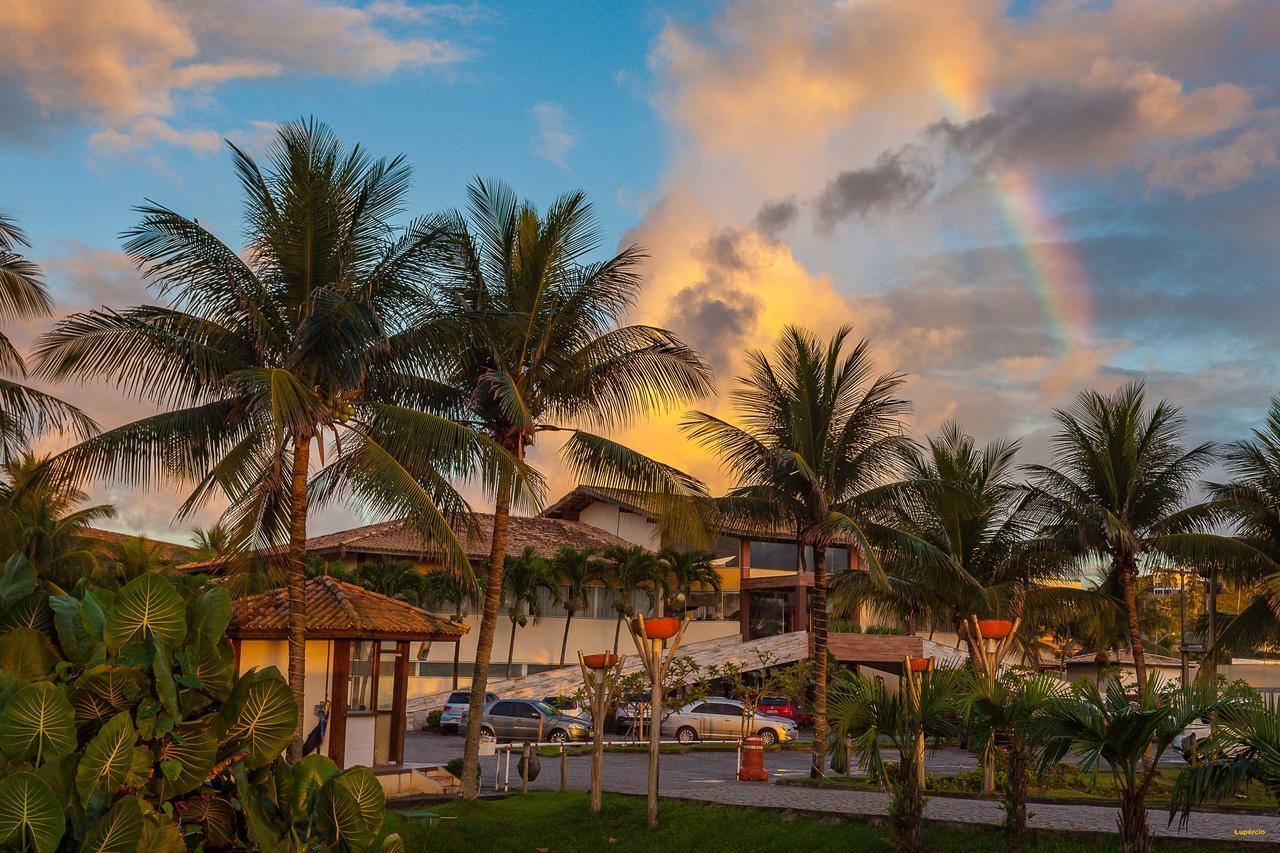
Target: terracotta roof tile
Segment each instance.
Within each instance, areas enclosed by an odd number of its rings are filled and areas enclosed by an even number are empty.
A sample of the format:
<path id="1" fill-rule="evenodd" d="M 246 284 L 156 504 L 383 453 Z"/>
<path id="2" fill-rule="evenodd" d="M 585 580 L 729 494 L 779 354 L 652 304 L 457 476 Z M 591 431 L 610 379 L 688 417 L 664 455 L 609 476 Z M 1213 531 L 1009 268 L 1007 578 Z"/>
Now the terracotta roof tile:
<path id="1" fill-rule="evenodd" d="M 304 603 L 307 635 L 311 637 L 345 637 L 455 640 L 467 632 L 467 626 L 437 617 L 407 603 L 327 576 L 306 580 Z M 232 618 L 227 634 L 232 637 L 283 637 L 287 635 L 288 610 L 287 589 L 280 588 L 238 599 L 234 602 Z"/>

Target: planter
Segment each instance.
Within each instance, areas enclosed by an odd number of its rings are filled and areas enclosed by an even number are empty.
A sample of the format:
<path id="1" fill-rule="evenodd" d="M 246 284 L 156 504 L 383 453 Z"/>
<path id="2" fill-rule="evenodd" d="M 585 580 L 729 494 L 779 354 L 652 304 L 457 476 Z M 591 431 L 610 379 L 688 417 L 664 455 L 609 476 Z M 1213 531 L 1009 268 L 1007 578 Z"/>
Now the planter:
<path id="1" fill-rule="evenodd" d="M 677 633 L 681 624 L 681 619 L 674 617 L 657 617 L 650 619 L 645 619 L 643 625 L 644 630 L 642 634 L 640 619 L 635 619 L 632 623 L 633 632 L 648 639 L 669 639 Z"/>
<path id="2" fill-rule="evenodd" d="M 924 672 L 931 668 L 934 658 L 932 656 L 920 658 L 910 658 L 910 669 L 914 672 Z"/>
<path id="3" fill-rule="evenodd" d="M 607 669 L 613 667 L 618 662 L 618 656 L 611 653 L 584 655 L 583 662 L 588 669 L 595 670 Z"/>
<path id="4" fill-rule="evenodd" d="M 1001 619 L 984 619 L 978 621 L 978 627 L 983 639 L 988 639 L 999 640 L 1008 636 L 1014 627 L 1012 621 Z"/>

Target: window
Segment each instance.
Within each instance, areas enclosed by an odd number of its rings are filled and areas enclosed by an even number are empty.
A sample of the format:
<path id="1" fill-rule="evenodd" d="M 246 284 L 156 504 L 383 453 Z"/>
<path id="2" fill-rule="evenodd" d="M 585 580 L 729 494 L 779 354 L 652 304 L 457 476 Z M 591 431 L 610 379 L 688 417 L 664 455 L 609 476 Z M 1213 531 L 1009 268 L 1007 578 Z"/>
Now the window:
<path id="1" fill-rule="evenodd" d="M 705 713 L 734 716 L 742 716 L 742 709 L 738 706 L 726 703 L 708 703 L 708 709 Z"/>
<path id="2" fill-rule="evenodd" d="M 351 655 L 349 673 L 349 688 L 348 709 L 357 713 L 371 710 L 373 682 L 373 665 L 375 654 L 375 642 L 358 639 L 351 644 Z"/>
<path id="3" fill-rule="evenodd" d="M 495 703 L 490 712 L 490 716 L 499 716 L 506 717 L 515 715 L 513 706 L 515 703 L 508 701 Z"/>
<path id="4" fill-rule="evenodd" d="M 690 709 L 689 713 L 703 714 L 710 713 L 709 706 L 704 702 L 700 702 L 693 705 Z"/>
<path id="5" fill-rule="evenodd" d="M 378 677 L 376 681 L 377 699 L 377 711 L 393 711 L 394 699 L 395 673 L 399 654 L 398 643 L 394 641 L 382 641 L 379 648 L 378 661 Z"/>

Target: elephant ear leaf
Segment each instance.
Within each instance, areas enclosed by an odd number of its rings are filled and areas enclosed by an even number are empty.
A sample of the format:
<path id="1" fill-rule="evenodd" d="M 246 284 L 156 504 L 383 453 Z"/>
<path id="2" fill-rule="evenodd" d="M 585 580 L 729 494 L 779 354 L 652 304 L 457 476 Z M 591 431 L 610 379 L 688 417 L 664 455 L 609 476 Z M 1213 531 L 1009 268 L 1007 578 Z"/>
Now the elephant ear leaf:
<path id="1" fill-rule="evenodd" d="M 20 599 L 5 610 L 0 618 L 0 632 L 16 627 L 30 628 L 46 634 L 51 633 L 53 628 L 53 618 L 49 603 L 50 596 L 44 590 L 37 590 Z"/>
<path id="2" fill-rule="evenodd" d="M 176 768 L 176 770 L 158 775 L 156 783 L 157 792 L 161 799 L 168 800 L 189 792 L 199 787 L 211 773 L 216 759 L 218 744 L 216 736 L 202 723 L 186 723 L 178 725 L 172 734 L 159 747 L 158 760 L 162 768 Z"/>
<path id="3" fill-rule="evenodd" d="M 103 791 L 112 796 L 122 786 L 136 786 L 145 782 L 151 763 L 150 751 L 137 744 L 137 734 L 128 712 L 121 712 L 112 718 L 87 745 L 76 771 L 76 788 L 82 802 L 87 804 L 94 791 Z"/>
<path id="4" fill-rule="evenodd" d="M 371 838 L 377 838 L 381 831 L 386 804 L 385 792 L 372 771 L 367 767 L 360 766 L 348 770 L 331 782 L 346 789 L 357 803 L 363 821 Z"/>
<path id="5" fill-rule="evenodd" d="M 0 783 L 0 847 L 7 850 L 33 849 L 39 853 L 53 853 L 59 846 L 65 830 L 65 816 L 63 807 L 47 784 L 32 772 L 20 771 L 7 775 Z"/>
<path id="6" fill-rule="evenodd" d="M 234 846 L 236 827 L 236 814 L 234 808 L 227 799 L 215 798 L 210 796 L 191 799 L 179 803 L 177 807 L 181 822 L 184 826 L 197 826 L 207 845 L 212 848 L 222 848 Z"/>
<path id="7" fill-rule="evenodd" d="M 240 683 L 248 685 L 237 690 L 224 709 L 227 726 L 222 742 L 233 746 L 233 751 L 247 753 L 245 760 L 250 769 L 257 769 L 271 763 L 288 745 L 293 735 L 297 719 L 297 705 L 288 685 L 273 667 L 267 670 L 245 673 Z"/>
<path id="8" fill-rule="evenodd" d="M 142 697 L 146 679 L 144 674 L 135 667 L 113 664 L 104 664 L 89 669 L 75 681 L 71 694 L 70 700 L 76 714 L 77 723 L 86 725 L 107 720 L 118 712 L 131 709 L 137 705 Z"/>
<path id="9" fill-rule="evenodd" d="M 53 614 L 53 620 L 59 644 L 66 655 L 78 663 L 86 663 L 94 654 L 97 645 L 86 629 L 82 617 L 82 601 L 74 596 L 56 595 L 49 598 L 49 605 Z"/>
<path id="10" fill-rule="evenodd" d="M 398 833 L 393 833 L 388 835 L 383 839 L 381 847 L 381 853 L 405 853 L 404 843 Z"/>
<path id="11" fill-rule="evenodd" d="M 186 853 L 187 847 L 179 828 L 156 814 L 145 816 L 138 849 L 147 853 Z"/>
<path id="12" fill-rule="evenodd" d="M 340 784 L 338 778 L 327 783 L 322 790 L 317 809 L 317 821 L 326 842 L 332 847 L 342 850 L 364 851 L 371 847 L 375 839 L 362 813 L 360 804 L 349 788 Z"/>
<path id="13" fill-rule="evenodd" d="M 8 559 L 0 573 L 0 613 L 4 612 L 15 603 L 29 595 L 35 590 L 37 579 L 36 573 L 24 556 L 18 552 Z"/>
<path id="14" fill-rule="evenodd" d="M 144 815 L 141 800 L 134 796 L 125 796 L 116 802 L 87 832 L 81 849 L 82 853 L 135 853 L 146 848 L 139 847 L 144 827 Z"/>
<path id="15" fill-rule="evenodd" d="M 15 627 L 0 636 L 0 669 L 20 679 L 31 681 L 45 678 L 52 672 L 57 661 L 57 657 L 45 634 L 28 627 Z"/>
<path id="16" fill-rule="evenodd" d="M 107 615 L 104 636 L 108 649 L 116 654 L 125 646 L 150 639 L 173 647 L 183 643 L 187 631 L 184 601 L 170 581 L 159 574 L 147 573 L 133 580 L 117 593 Z"/>
<path id="17" fill-rule="evenodd" d="M 274 826 L 264 812 L 257 790 L 249 781 L 246 768 L 243 763 L 237 762 L 231 770 L 235 780 L 237 795 L 242 807 L 249 835 L 259 850 L 270 851 L 277 849 L 281 841 Z"/>
<path id="18" fill-rule="evenodd" d="M 341 772 L 334 761 L 326 755 L 312 754 L 303 757 L 292 766 L 293 784 L 290 811 L 293 821 L 300 822 L 310 815 L 315 805 L 317 794 L 326 783 Z"/>
<path id="19" fill-rule="evenodd" d="M 220 586 L 211 586 L 193 598 L 189 606 L 189 616 L 188 620 L 190 635 L 188 642 L 194 644 L 202 640 L 211 643 L 216 643 L 224 636 L 232 614 L 232 604 L 226 589 Z"/>
<path id="20" fill-rule="evenodd" d="M 9 758 L 20 761 L 33 759 L 37 765 L 54 760 L 75 751 L 77 746 L 74 712 L 64 692 L 49 682 L 36 682 L 22 687 L 11 696 L 0 715 L 0 748 Z"/>

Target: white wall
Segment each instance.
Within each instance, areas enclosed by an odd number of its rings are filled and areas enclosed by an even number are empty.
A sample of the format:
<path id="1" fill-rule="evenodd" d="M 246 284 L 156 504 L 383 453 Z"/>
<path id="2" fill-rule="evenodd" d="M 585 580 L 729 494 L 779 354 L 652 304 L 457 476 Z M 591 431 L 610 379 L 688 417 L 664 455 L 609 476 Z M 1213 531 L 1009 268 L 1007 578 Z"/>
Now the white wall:
<path id="1" fill-rule="evenodd" d="M 634 544 L 640 545 L 655 551 L 660 550 L 661 544 L 658 528 L 654 522 L 648 521 L 644 515 L 625 511 L 616 505 L 595 501 L 579 513 L 579 520 Z"/>
<path id="2" fill-rule="evenodd" d="M 305 646 L 305 671 L 303 721 L 303 738 L 307 736 L 318 722 L 314 709 L 328 697 L 330 658 L 332 654 L 332 642 L 325 640 L 308 640 Z M 288 645 L 286 640 L 244 640 L 241 644 L 239 673 L 252 668 L 277 667 L 284 678 L 288 678 Z M 327 729 L 319 752 L 327 755 L 329 735 Z"/>

